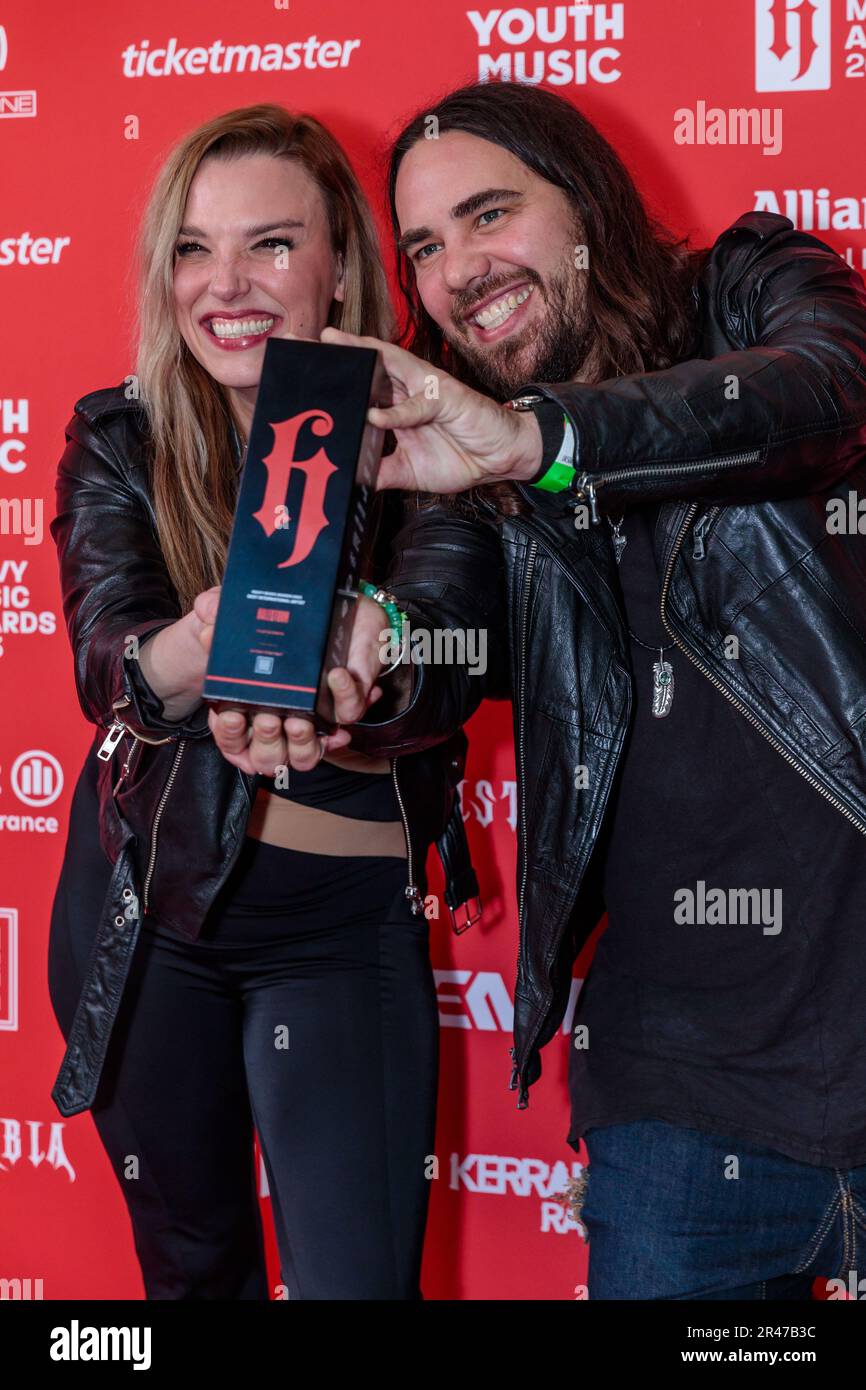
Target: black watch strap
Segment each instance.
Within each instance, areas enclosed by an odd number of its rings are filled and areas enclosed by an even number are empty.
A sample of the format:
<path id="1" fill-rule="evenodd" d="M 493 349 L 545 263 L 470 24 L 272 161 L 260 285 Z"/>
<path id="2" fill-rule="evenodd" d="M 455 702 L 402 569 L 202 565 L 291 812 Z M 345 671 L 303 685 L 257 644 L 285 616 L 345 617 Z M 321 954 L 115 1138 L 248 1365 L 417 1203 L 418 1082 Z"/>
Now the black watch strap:
<path id="1" fill-rule="evenodd" d="M 574 432 L 567 415 L 557 403 L 537 393 L 526 393 L 505 403 L 509 409 L 521 411 L 532 410 L 538 422 L 542 440 L 542 460 L 538 472 L 529 480 L 529 485 L 545 491 L 560 492 L 571 486 L 576 475 L 576 444 Z"/>
<path id="2" fill-rule="evenodd" d="M 531 406 L 539 423 L 542 439 L 542 463 L 536 475 L 530 481 L 530 485 L 544 491 L 561 492 L 571 486 L 576 475 L 574 437 L 568 418 L 556 402 L 545 399 Z M 568 448 L 568 439 L 573 444 Z"/>
<path id="3" fill-rule="evenodd" d="M 554 401 L 545 400 L 533 405 L 532 409 L 539 424 L 542 438 L 542 463 L 537 476 L 531 481 L 534 483 L 547 472 L 556 461 L 562 449 L 566 421 L 562 409 Z"/>

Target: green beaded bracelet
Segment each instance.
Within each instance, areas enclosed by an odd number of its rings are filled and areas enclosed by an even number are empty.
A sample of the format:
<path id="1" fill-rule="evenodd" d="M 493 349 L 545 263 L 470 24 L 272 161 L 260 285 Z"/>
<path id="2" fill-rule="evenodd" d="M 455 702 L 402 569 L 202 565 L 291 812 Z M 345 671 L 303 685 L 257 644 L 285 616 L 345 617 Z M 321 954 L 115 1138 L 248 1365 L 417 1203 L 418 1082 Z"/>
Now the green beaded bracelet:
<path id="1" fill-rule="evenodd" d="M 366 580 L 358 580 L 358 587 L 359 593 L 379 603 L 385 611 L 391 628 L 394 633 L 399 644 L 399 653 L 395 661 L 381 674 L 390 674 L 404 657 L 404 649 L 405 635 L 404 627 L 409 621 L 408 614 L 399 608 L 397 601 L 394 595 L 375 585 Z"/>
<path id="2" fill-rule="evenodd" d="M 403 624 L 408 621 L 408 614 L 399 608 L 395 596 L 368 581 L 359 580 L 358 585 L 359 591 L 365 596 L 377 602 L 385 609 L 390 625 L 399 638 L 402 634 Z"/>

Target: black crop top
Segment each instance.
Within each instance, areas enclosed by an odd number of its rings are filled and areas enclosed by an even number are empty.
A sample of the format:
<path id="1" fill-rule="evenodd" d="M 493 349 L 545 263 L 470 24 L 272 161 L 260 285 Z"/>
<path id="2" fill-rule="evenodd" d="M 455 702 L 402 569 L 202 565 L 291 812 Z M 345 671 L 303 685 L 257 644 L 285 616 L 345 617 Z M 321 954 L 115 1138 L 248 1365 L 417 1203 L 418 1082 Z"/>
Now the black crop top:
<path id="1" fill-rule="evenodd" d="M 383 822 L 402 819 L 392 777 L 387 773 L 356 772 L 323 760 L 312 770 L 303 772 L 290 768 L 288 772 L 288 786 L 276 787 L 274 778 L 262 778 L 262 785 L 269 792 L 289 800 L 320 808 L 332 813 L 358 819 Z"/>

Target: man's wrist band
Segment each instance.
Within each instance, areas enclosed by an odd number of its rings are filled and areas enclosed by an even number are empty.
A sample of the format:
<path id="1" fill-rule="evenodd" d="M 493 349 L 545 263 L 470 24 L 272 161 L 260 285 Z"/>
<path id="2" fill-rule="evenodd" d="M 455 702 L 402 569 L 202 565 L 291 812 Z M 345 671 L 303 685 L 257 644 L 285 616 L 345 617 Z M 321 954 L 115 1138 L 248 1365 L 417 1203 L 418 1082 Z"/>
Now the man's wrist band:
<path id="1" fill-rule="evenodd" d="M 529 485 L 544 491 L 557 493 L 565 490 L 571 486 L 577 473 L 575 462 L 575 437 L 569 418 L 554 402 L 538 394 L 530 393 L 516 398 L 506 403 L 507 408 L 518 411 L 533 410 L 541 432 L 542 442 L 542 463 Z"/>
<path id="2" fill-rule="evenodd" d="M 574 433 L 569 418 L 563 413 L 562 419 L 564 431 L 556 458 L 549 464 L 543 464 L 542 469 L 530 485 L 542 490 L 557 493 L 564 491 L 572 486 L 577 475 L 577 469 L 572 461 L 574 457 Z"/>

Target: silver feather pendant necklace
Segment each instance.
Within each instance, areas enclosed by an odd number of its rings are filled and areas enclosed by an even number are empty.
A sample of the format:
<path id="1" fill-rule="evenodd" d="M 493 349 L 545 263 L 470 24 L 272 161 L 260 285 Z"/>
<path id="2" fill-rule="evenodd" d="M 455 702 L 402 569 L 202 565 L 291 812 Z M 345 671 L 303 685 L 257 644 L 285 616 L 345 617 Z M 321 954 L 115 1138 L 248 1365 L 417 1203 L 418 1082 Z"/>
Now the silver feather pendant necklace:
<path id="1" fill-rule="evenodd" d="M 659 660 L 653 664 L 652 715 L 658 718 L 666 717 L 669 713 L 672 706 L 674 691 L 674 679 L 673 670 L 670 662 L 664 659 L 664 653 L 669 647 L 661 647 L 659 651 Z"/>
<path id="2" fill-rule="evenodd" d="M 628 634 L 636 644 L 649 651 L 658 652 L 658 660 L 653 665 L 652 701 L 651 708 L 652 715 L 657 718 L 664 718 L 670 713 L 674 695 L 674 675 L 671 663 L 665 659 L 665 653 L 676 645 L 672 642 L 663 646 L 655 646 L 644 642 L 627 626 Z M 615 562 L 619 567 L 628 538 L 622 532 L 624 514 L 616 521 L 608 518 L 612 534 Z"/>

